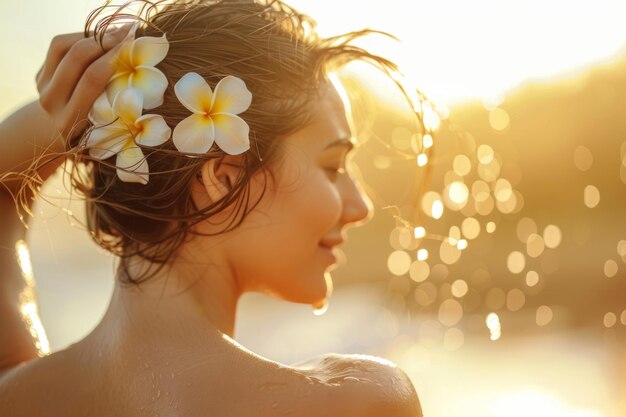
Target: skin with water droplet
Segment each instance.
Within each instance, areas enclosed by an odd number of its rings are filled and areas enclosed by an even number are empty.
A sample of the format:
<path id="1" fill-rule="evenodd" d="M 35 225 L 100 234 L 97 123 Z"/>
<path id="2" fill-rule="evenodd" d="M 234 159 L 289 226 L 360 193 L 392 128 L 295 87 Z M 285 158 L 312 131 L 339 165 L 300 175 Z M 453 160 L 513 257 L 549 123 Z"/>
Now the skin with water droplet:
<path id="1" fill-rule="evenodd" d="M 287 384 L 283 382 L 267 382 L 265 383 L 260 384 L 256 387 L 260 390 L 270 390 L 284 388 L 288 385 Z"/>
<path id="2" fill-rule="evenodd" d="M 319 316 L 324 314 L 328 309 L 329 304 L 328 299 L 327 297 L 320 302 L 312 305 L 314 315 Z"/>

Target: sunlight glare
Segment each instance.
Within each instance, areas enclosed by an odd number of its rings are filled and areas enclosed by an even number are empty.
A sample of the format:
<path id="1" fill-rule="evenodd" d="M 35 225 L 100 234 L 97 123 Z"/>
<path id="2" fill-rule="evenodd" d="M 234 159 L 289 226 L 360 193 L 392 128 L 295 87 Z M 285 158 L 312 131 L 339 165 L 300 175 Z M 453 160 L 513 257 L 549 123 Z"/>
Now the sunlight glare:
<path id="1" fill-rule="evenodd" d="M 490 340 L 494 341 L 499 339 L 501 335 L 501 326 L 499 317 L 497 313 L 492 312 L 487 315 L 486 320 L 486 324 L 490 332 Z"/>
<path id="2" fill-rule="evenodd" d="M 40 356 L 46 355 L 50 353 L 50 345 L 44 328 L 40 318 L 35 295 L 35 283 L 31 261 L 28 247 L 25 241 L 19 240 L 15 245 L 15 249 L 17 260 L 21 270 L 21 274 L 25 285 L 19 296 L 20 314 L 30 333 Z"/>
<path id="3" fill-rule="evenodd" d="M 422 139 L 422 143 L 424 148 L 427 149 L 432 147 L 433 145 L 433 139 L 431 135 L 429 134 L 425 134 Z"/>
<path id="4" fill-rule="evenodd" d="M 593 410 L 573 409 L 556 397 L 536 390 L 523 390 L 502 396 L 494 400 L 490 408 L 493 417 L 526 417 L 530 416 L 537 417 L 603 417 L 603 415 L 597 411 Z"/>
<path id="5" fill-rule="evenodd" d="M 443 211 L 443 203 L 439 200 L 435 200 L 432 205 L 431 212 L 432 212 L 432 216 L 433 218 L 438 219 L 442 217 Z"/>
<path id="6" fill-rule="evenodd" d="M 424 227 L 420 226 L 414 228 L 414 235 L 416 239 L 422 238 L 425 236 L 426 232 Z"/>

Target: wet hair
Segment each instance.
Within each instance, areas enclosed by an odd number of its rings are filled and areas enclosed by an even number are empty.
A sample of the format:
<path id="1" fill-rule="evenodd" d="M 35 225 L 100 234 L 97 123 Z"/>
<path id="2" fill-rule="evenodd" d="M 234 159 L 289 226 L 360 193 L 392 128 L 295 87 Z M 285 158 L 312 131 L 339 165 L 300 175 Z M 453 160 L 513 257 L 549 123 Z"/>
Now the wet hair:
<path id="1" fill-rule="evenodd" d="M 161 268 L 174 260 L 178 250 L 195 231 L 194 225 L 233 205 L 232 215 L 219 233 L 225 233 L 237 227 L 262 198 L 268 181 L 275 181 L 271 170 L 281 159 L 280 139 L 306 126 L 312 118 L 314 103 L 319 100 L 323 86 L 329 83 L 328 73 L 351 61 L 365 61 L 389 74 L 398 70 L 394 63 L 351 44 L 353 40 L 376 31 L 366 29 L 324 39 L 316 33 L 314 20 L 278 0 L 257 1 L 239 0 L 146 1 L 142 0 L 116 6 L 107 3 L 90 14 L 85 25 L 85 35 L 101 40 L 108 25 L 131 20 L 142 21 L 135 36 L 167 36 L 170 46 L 167 56 L 157 66 L 169 80 L 163 104 L 148 112 L 161 115 L 172 128 L 190 114 L 174 96 L 173 85 L 188 71 L 198 72 L 214 88 L 217 82 L 228 74 L 243 79 L 253 96 L 252 105 L 241 116 L 250 127 L 251 148 L 240 156 L 239 176 L 222 199 L 202 208 L 197 207 L 191 197 L 191 185 L 205 160 L 224 157 L 225 153 L 215 146 L 201 157 L 190 158 L 176 150 L 171 140 L 157 147 L 141 147 L 150 165 L 150 178 L 147 184 L 122 182 L 117 176 L 114 158 L 99 162 L 90 157 L 83 144 L 89 129 L 67 144 L 67 155 L 72 161 L 71 184 L 86 200 L 86 226 L 93 240 L 104 249 L 120 257 L 118 275 L 123 282 L 139 283 L 150 277 L 150 273 L 131 276 L 128 264 L 131 257 L 138 256 Z M 249 180 L 259 172 L 266 180 L 262 195 L 253 202 L 250 197 Z"/>

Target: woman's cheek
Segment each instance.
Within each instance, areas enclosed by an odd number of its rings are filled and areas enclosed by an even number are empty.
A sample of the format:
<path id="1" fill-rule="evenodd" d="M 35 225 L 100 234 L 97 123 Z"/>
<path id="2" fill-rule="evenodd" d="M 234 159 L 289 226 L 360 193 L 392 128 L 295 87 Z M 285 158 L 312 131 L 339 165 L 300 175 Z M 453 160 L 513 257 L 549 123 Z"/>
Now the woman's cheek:
<path id="1" fill-rule="evenodd" d="M 315 207 L 316 207 L 315 213 L 318 217 L 318 222 L 321 227 L 325 227 L 325 230 L 322 232 L 324 236 L 330 232 L 339 222 L 341 216 L 342 204 L 341 196 L 338 189 L 335 184 L 326 177 L 319 183 L 319 189 L 317 193 L 318 197 Z"/>

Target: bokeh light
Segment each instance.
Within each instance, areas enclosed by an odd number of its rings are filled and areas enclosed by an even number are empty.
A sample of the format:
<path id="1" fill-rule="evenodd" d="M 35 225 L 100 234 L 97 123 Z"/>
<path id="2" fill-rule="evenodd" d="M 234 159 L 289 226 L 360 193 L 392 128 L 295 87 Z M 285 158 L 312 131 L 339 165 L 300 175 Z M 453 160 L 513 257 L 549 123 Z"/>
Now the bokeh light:
<path id="1" fill-rule="evenodd" d="M 509 254 L 507 261 L 507 267 L 511 273 L 515 274 L 519 274 L 524 270 L 526 262 L 524 254 L 518 251 L 514 251 Z"/>
<path id="2" fill-rule="evenodd" d="M 539 274 L 535 271 L 531 270 L 527 272 L 525 280 L 527 286 L 532 287 L 533 287 L 538 284 L 539 280 Z"/>
<path id="3" fill-rule="evenodd" d="M 509 115 L 504 109 L 500 108 L 495 108 L 489 112 L 489 123 L 493 129 L 498 131 L 502 131 L 506 129 L 509 125 L 510 119 Z"/>
<path id="4" fill-rule="evenodd" d="M 596 207 L 600 201 L 600 193 L 597 187 L 593 185 L 587 185 L 584 190 L 584 203 L 587 207 L 592 208 Z"/>
<path id="5" fill-rule="evenodd" d="M 538 326 L 545 326 L 549 324 L 553 319 L 553 311 L 549 306 L 543 305 L 539 307 L 538 307 L 536 311 L 536 322 Z"/>
<path id="6" fill-rule="evenodd" d="M 501 336 L 501 326 L 499 316 L 495 313 L 492 312 L 487 315 L 486 320 L 486 324 L 490 332 L 490 339 L 494 341 L 499 339 Z"/>
<path id="7" fill-rule="evenodd" d="M 574 163 L 577 169 L 581 171 L 588 171 L 591 167 L 593 163 L 593 155 L 589 149 L 584 146 L 580 145 L 576 147 L 574 154 Z"/>

